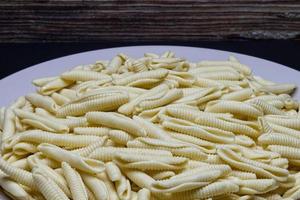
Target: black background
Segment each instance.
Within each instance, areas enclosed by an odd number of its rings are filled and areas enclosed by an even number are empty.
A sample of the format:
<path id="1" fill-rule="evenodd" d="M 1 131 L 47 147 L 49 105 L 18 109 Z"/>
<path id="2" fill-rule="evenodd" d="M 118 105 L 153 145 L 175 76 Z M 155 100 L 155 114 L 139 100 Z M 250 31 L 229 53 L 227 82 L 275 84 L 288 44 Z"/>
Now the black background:
<path id="1" fill-rule="evenodd" d="M 106 48 L 123 46 L 140 45 L 179 45 L 210 48 L 242 53 L 266 59 L 291 67 L 300 71 L 300 41 L 274 41 L 270 40 L 268 41 L 247 41 L 225 42 L 207 42 L 185 43 L 174 43 L 170 42 L 160 43 L 106 43 L 108 42 L 98 43 L 47 43 L 29 44 L 25 43 L 7 44 L 0 44 L 0 79 L 13 73 L 30 66 L 49 60 L 63 56 L 86 51 Z"/>

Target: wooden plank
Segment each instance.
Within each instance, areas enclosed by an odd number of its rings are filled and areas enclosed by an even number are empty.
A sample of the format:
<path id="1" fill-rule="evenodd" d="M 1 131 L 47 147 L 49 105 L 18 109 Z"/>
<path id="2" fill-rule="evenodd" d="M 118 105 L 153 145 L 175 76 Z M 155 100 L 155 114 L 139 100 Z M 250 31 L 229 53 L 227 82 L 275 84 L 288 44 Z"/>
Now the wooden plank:
<path id="1" fill-rule="evenodd" d="M 102 41 L 120 41 L 147 42 L 176 41 L 223 40 L 250 39 L 281 39 L 300 40 L 300 0 L 287 0 L 283 1 L 273 0 L 166 0 L 137 0 L 133 1 L 111 0 L 40 0 L 1 0 L 0 5 L 0 42 L 38 42 L 43 41 L 47 42 Z"/>

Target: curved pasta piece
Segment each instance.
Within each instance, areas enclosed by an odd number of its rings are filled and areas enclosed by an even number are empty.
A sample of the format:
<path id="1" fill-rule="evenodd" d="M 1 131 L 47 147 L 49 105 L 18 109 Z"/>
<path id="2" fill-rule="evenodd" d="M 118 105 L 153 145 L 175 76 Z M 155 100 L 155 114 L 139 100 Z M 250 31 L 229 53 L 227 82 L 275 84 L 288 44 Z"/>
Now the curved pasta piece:
<path id="1" fill-rule="evenodd" d="M 122 176 L 121 172 L 118 166 L 113 162 L 110 162 L 106 163 L 106 171 L 107 175 L 112 182 L 120 181 Z"/>
<path id="2" fill-rule="evenodd" d="M 108 137 L 105 136 L 103 137 L 99 140 L 85 147 L 84 147 L 77 149 L 71 151 L 74 153 L 76 153 L 80 155 L 81 156 L 86 157 L 90 155 L 93 151 L 102 146 L 107 142 L 108 138 Z"/>
<path id="3" fill-rule="evenodd" d="M 191 174 L 184 176 L 177 177 L 176 175 L 174 176 L 170 179 L 153 182 L 151 190 L 158 193 L 172 192 L 170 193 L 177 192 L 181 192 L 191 190 L 198 188 L 203 187 L 209 184 L 221 176 L 221 172 L 217 170 L 212 170 L 210 171 L 205 171 L 205 173 L 199 173 Z"/>
<path id="4" fill-rule="evenodd" d="M 106 173 L 103 172 L 97 175 L 97 177 L 101 179 L 104 183 L 107 189 L 109 196 L 109 198 L 107 199 L 112 200 L 119 200 L 119 198 L 116 190 L 113 183 L 109 180 L 106 174 Z"/>
<path id="5" fill-rule="evenodd" d="M 84 102 L 78 103 L 72 103 L 72 102 L 61 107 L 61 108 L 57 110 L 57 116 L 62 117 L 69 115 L 76 116 L 84 115 L 86 113 L 92 111 L 109 111 L 117 109 L 120 106 L 128 102 L 129 96 L 126 94 L 114 94 L 116 95 L 104 97 L 91 100 L 88 100 Z"/>
<path id="6" fill-rule="evenodd" d="M 64 162 L 64 161 L 68 163 L 73 167 L 77 169 L 81 170 L 85 172 L 94 174 L 95 173 L 99 173 L 103 171 L 104 169 L 104 165 L 105 164 L 100 161 L 92 159 L 82 157 L 77 154 L 63 149 L 51 144 L 43 143 L 38 146 L 38 149 L 45 155 L 55 160 L 60 162 Z"/>
<path id="7" fill-rule="evenodd" d="M 268 122 L 278 125 L 293 129 L 300 130 L 300 118 L 278 118 L 270 116 L 265 116 L 265 118 Z"/>
<path id="8" fill-rule="evenodd" d="M 52 93 L 51 96 L 51 97 L 56 104 L 60 106 L 61 106 L 70 102 L 71 100 L 68 98 L 60 94 L 55 92 L 56 93 Z"/>
<path id="9" fill-rule="evenodd" d="M 135 136 L 146 136 L 146 131 L 137 123 L 131 119 L 127 117 L 120 114 L 109 112 L 90 112 L 85 115 L 88 121 L 88 122 L 105 126 L 116 129 L 119 129 L 129 133 Z"/>
<path id="10" fill-rule="evenodd" d="M 54 79 L 48 82 L 39 89 L 39 93 L 41 93 L 43 95 L 50 95 L 55 92 L 60 90 L 71 85 L 72 83 L 73 85 L 73 81 L 70 81 L 64 80 L 60 78 L 55 78 L 57 79 Z"/>
<path id="11" fill-rule="evenodd" d="M 125 169 L 124 172 L 126 176 L 127 177 L 134 183 L 141 188 L 146 188 L 150 190 L 151 191 L 152 184 L 156 181 L 151 177 L 145 173 L 141 171 L 128 169 Z"/>
<path id="12" fill-rule="evenodd" d="M 13 150 L 14 154 L 22 156 L 25 155 L 31 154 L 37 152 L 37 148 L 35 144 L 24 142 L 20 142 L 13 146 Z"/>
<path id="13" fill-rule="evenodd" d="M 43 143 L 50 143 L 59 146 L 73 148 L 85 147 L 97 141 L 101 141 L 102 139 L 101 137 L 89 135 L 83 135 L 63 134 L 59 134 L 48 132 L 37 130 L 29 130 L 31 131 L 22 132 L 24 133 L 19 136 L 19 142 L 24 141 L 24 142 Z"/>
<path id="14" fill-rule="evenodd" d="M 168 90 L 168 86 L 165 84 L 161 84 L 149 90 L 144 93 L 139 95 L 139 96 L 125 104 L 119 107 L 118 112 L 125 115 L 131 115 L 135 110 L 135 106 L 139 104 L 140 102 L 146 98 L 148 98 L 158 94 L 162 92 L 162 91 L 166 91 Z"/>
<path id="15" fill-rule="evenodd" d="M 33 179 L 35 184 L 38 189 L 43 195 L 47 200 L 69 200 L 69 199 L 64 193 L 56 184 L 55 182 L 54 182 L 49 178 L 42 175 L 43 174 L 35 173 L 33 169 Z"/>
<path id="16" fill-rule="evenodd" d="M 298 148 L 286 146 L 276 145 L 270 145 L 266 148 L 269 150 L 280 154 L 282 157 L 290 159 L 294 159 L 296 160 L 300 159 L 300 149 Z"/>
<path id="17" fill-rule="evenodd" d="M 17 116 L 21 118 L 23 123 L 27 123 L 32 126 L 47 131 L 56 132 L 60 133 L 69 132 L 69 130 L 68 126 L 65 125 L 56 121 L 55 121 L 48 117 L 40 116 L 36 114 L 18 109 L 15 109 L 14 112 L 15 112 Z"/>
<path id="18" fill-rule="evenodd" d="M 62 74 L 59 76 L 65 80 L 74 81 L 82 81 L 99 80 L 107 79 L 111 80 L 111 77 L 109 75 L 101 73 L 102 72 L 98 72 L 83 70 L 71 70 L 73 71 L 69 71 Z"/>
<path id="19" fill-rule="evenodd" d="M 182 124 L 177 123 L 180 121 L 168 120 L 162 122 L 162 126 L 171 130 L 185 134 L 194 136 L 198 138 L 207 140 L 211 142 L 224 143 L 233 143 L 234 139 L 234 137 L 220 135 L 216 135 L 209 132 L 204 129 L 200 126 L 195 124 L 194 125 L 186 124 L 180 123 Z"/>
<path id="20" fill-rule="evenodd" d="M 187 163 L 187 159 L 186 158 L 178 157 L 162 156 L 158 157 L 151 155 L 134 155 L 126 153 L 117 153 L 114 157 L 114 162 L 116 163 L 122 168 L 138 169 L 143 170 L 176 170 L 184 168 Z"/>
<path id="21" fill-rule="evenodd" d="M 147 171 L 148 175 L 149 173 L 153 179 L 157 180 L 161 180 L 170 178 L 176 174 L 172 171 Z"/>
<path id="22" fill-rule="evenodd" d="M 232 170 L 229 175 L 235 177 L 236 177 L 243 180 L 248 180 L 257 179 L 256 175 L 255 173 L 247 172 L 240 171 L 236 170 Z"/>
<path id="23" fill-rule="evenodd" d="M 255 146 L 255 141 L 249 137 L 245 135 L 239 135 L 235 136 L 235 143 L 239 145 L 247 147 L 251 147 Z"/>
<path id="24" fill-rule="evenodd" d="M 207 156 L 201 149 L 196 147 L 192 147 L 186 144 L 180 143 L 173 140 L 174 141 L 167 141 L 156 139 L 139 137 L 134 140 L 130 141 L 127 143 L 127 147 L 142 148 L 156 149 L 165 150 L 172 152 L 172 154 L 179 156 L 183 156 L 197 160 L 202 160 L 206 158 Z"/>
<path id="25" fill-rule="evenodd" d="M 189 191 L 185 192 L 175 193 L 173 193 L 172 198 L 175 199 L 189 200 L 196 199 L 206 199 L 210 197 L 213 197 L 221 195 L 225 195 L 231 193 L 238 192 L 239 190 L 239 186 L 233 183 L 232 181 L 224 180 L 225 181 L 215 182 L 214 182 L 202 188 Z"/>
<path id="26" fill-rule="evenodd" d="M 249 104 L 255 105 L 261 109 L 264 113 L 264 114 L 269 115 L 267 114 L 276 115 L 284 115 L 285 113 L 285 112 L 266 102 L 262 100 L 252 100 L 247 102 L 251 103 Z"/>
<path id="27" fill-rule="evenodd" d="M 6 108 L 4 113 L 3 126 L 3 131 L 1 140 L 4 141 L 6 140 L 15 134 L 16 129 L 14 121 L 15 117 L 15 115 L 13 111 L 9 108 Z M 2 146 L 3 148 L 3 143 Z"/>
<path id="28" fill-rule="evenodd" d="M 121 152 L 136 154 L 142 155 L 147 154 L 145 155 L 162 156 L 172 156 L 172 153 L 168 151 L 163 150 L 151 149 L 147 148 L 149 149 L 143 148 L 144 149 L 138 148 L 132 148 L 106 147 L 101 147 L 97 149 L 89 155 L 89 158 L 105 161 L 112 161 L 116 153 Z"/>
<path id="29" fill-rule="evenodd" d="M 114 57 L 108 64 L 106 68 L 108 72 L 108 74 L 112 74 L 117 72 L 120 67 L 123 63 L 124 62 L 123 58 L 119 55 L 118 55 Z"/>
<path id="30" fill-rule="evenodd" d="M 133 140 L 134 138 L 134 137 L 127 133 L 123 131 L 119 130 L 110 130 L 108 134 L 109 138 L 118 144 L 122 145 L 126 145 L 128 141 Z"/>
<path id="31" fill-rule="evenodd" d="M 69 189 L 68 185 L 64 177 L 48 166 L 43 164 L 36 166 L 35 167 L 33 171 L 36 173 L 42 174 L 44 176 L 50 179 L 55 183 L 57 184 L 57 185 L 66 195 L 67 196 L 71 198 L 71 193 Z"/>
<path id="32" fill-rule="evenodd" d="M 6 174 L 1 171 L 0 172 L 0 186 L 11 196 L 15 199 L 18 200 L 31 200 L 33 199 L 20 185 L 9 178 Z"/>
<path id="33" fill-rule="evenodd" d="M 3 158 L 0 158 L 0 170 L 1 170 L 6 174 L 13 180 L 34 190 L 35 188 L 35 184 L 31 173 L 25 170 L 15 167 L 3 160 Z"/>
<path id="34" fill-rule="evenodd" d="M 296 86 L 295 84 L 274 84 L 272 85 L 265 85 L 260 88 L 261 91 L 268 92 L 275 94 L 282 94 L 284 93 L 289 94 L 293 92 L 295 90 Z"/>
<path id="35" fill-rule="evenodd" d="M 153 138 L 163 139 L 168 140 L 166 139 L 171 139 L 171 136 L 164 131 L 164 130 L 152 123 L 147 120 L 146 120 L 141 117 L 137 116 L 133 116 L 133 120 L 140 124 L 145 130 L 147 132 L 147 136 Z"/>
<path id="36" fill-rule="evenodd" d="M 93 194 L 94 195 L 96 200 L 104 200 L 109 199 L 109 196 L 108 191 L 104 182 L 98 178 L 85 173 L 81 173 L 81 176 L 84 182 L 89 189 Z"/>
<path id="37" fill-rule="evenodd" d="M 73 131 L 75 133 L 73 134 L 82 135 L 88 135 L 103 136 L 107 136 L 110 130 L 109 128 L 105 127 L 75 127 Z"/>
<path id="38" fill-rule="evenodd" d="M 208 66 L 226 66 L 231 67 L 236 70 L 244 74 L 245 75 L 250 75 L 251 73 L 251 69 L 249 67 L 238 62 L 226 61 L 207 61 L 205 60 L 200 62 L 196 65 L 199 67 L 200 65 L 201 67 Z"/>
<path id="39" fill-rule="evenodd" d="M 26 95 L 26 99 L 32 104 L 36 107 L 40 107 L 43 108 L 48 111 L 52 113 L 56 113 L 56 112 L 59 107 L 52 98 L 35 93 L 31 93 Z"/>
<path id="40" fill-rule="evenodd" d="M 256 118 L 263 115 L 263 112 L 259 109 L 253 106 L 243 102 L 232 101 L 226 100 L 217 100 L 208 103 L 205 109 L 206 112 L 226 113 L 230 113 L 235 115 L 237 116 L 241 116 L 251 118 Z"/>
<path id="41" fill-rule="evenodd" d="M 56 168 L 60 167 L 60 163 L 59 163 L 56 161 L 52 159 L 47 158 L 43 155 L 41 154 L 43 153 L 40 152 L 36 153 L 27 157 L 27 163 L 32 170 L 35 167 L 37 167 L 41 165 L 46 165 L 52 168 Z"/>
<path id="42" fill-rule="evenodd" d="M 246 88 L 244 89 L 233 91 L 229 93 L 222 95 L 223 96 L 219 99 L 225 100 L 242 101 L 244 101 L 250 98 L 254 94 L 252 89 L 250 88 Z"/>
<path id="43" fill-rule="evenodd" d="M 238 193 L 239 194 L 245 194 L 250 195 L 267 193 L 268 192 L 274 190 L 279 186 L 275 180 L 273 179 L 255 179 L 251 180 L 240 180 L 239 183 L 240 189 Z"/>
<path id="44" fill-rule="evenodd" d="M 27 171 L 29 171 L 29 166 L 27 162 L 27 157 L 26 157 L 24 158 L 23 158 L 11 163 L 10 164 L 15 167 L 26 170 Z"/>
<path id="45" fill-rule="evenodd" d="M 262 145 L 280 145 L 293 147 L 300 148 L 300 139 L 295 138 L 290 136 L 278 133 L 266 133 L 268 134 L 264 134 L 259 137 L 258 138 L 258 143 Z"/>
<path id="46" fill-rule="evenodd" d="M 150 190 L 146 189 L 147 188 L 143 188 L 139 190 L 137 195 L 137 199 L 140 200 L 151 200 L 151 194 Z"/>
<path id="47" fill-rule="evenodd" d="M 189 69 L 189 65 L 185 60 L 181 58 L 169 57 L 162 57 L 158 58 L 152 58 L 151 62 L 149 64 L 149 68 L 152 69 L 169 69 L 181 71 L 185 71 Z"/>
<path id="48" fill-rule="evenodd" d="M 283 182 L 287 180 L 288 174 L 288 170 L 276 167 L 259 162 L 244 158 L 231 150 L 227 148 L 220 148 L 217 150 L 217 154 L 221 157 L 220 158 L 230 165 L 240 170 L 245 171 L 252 172 L 256 174 L 260 177 L 272 178 L 280 182 Z"/>
<path id="49" fill-rule="evenodd" d="M 87 192 L 86 191 L 85 186 L 78 172 L 71 167 L 68 163 L 64 162 L 62 162 L 62 168 L 64 176 L 65 177 L 69 187 L 72 195 L 72 199 L 77 200 L 87 200 L 88 198 Z"/>
<path id="50" fill-rule="evenodd" d="M 32 82 L 35 86 L 40 87 L 41 87 L 54 80 L 58 78 L 57 76 L 53 77 L 48 77 L 36 79 L 35 78 Z"/>
<path id="51" fill-rule="evenodd" d="M 226 80 L 237 81 L 242 79 L 242 77 L 239 73 L 232 71 L 216 71 L 212 72 L 208 72 L 198 73 L 194 76 L 208 79 L 217 80 Z"/>
<path id="52" fill-rule="evenodd" d="M 135 108 L 137 112 L 140 112 L 144 110 L 151 109 L 163 106 L 177 100 L 177 99 L 181 98 L 183 94 L 181 90 L 179 89 L 171 89 L 162 96 L 156 99 L 146 99 L 141 101 Z"/>

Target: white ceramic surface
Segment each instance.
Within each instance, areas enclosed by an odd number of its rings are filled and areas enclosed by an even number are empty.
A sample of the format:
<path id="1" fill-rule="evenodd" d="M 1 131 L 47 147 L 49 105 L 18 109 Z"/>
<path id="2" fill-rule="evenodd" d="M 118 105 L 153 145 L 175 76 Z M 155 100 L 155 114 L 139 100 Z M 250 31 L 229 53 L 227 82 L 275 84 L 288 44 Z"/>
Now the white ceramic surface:
<path id="1" fill-rule="evenodd" d="M 115 55 L 122 52 L 133 57 L 141 57 L 146 52 L 150 52 L 160 54 L 168 50 L 175 52 L 177 56 L 186 58 L 191 61 L 210 60 L 227 60 L 229 55 L 234 55 L 242 63 L 247 65 L 252 69 L 254 74 L 258 75 L 270 80 L 281 83 L 293 83 L 300 86 L 300 72 L 288 67 L 262 59 L 237 53 L 230 52 L 211 49 L 191 47 L 175 46 L 132 46 L 130 47 L 125 47 L 105 49 L 86 52 L 63 57 L 38 64 L 13 74 L 1 80 L 0 81 L 0 92 L 1 96 L 0 101 L 0 106 L 6 106 L 18 97 L 27 93 L 35 90 L 31 83 L 32 80 L 38 78 L 57 75 L 75 66 L 93 63 L 97 60 L 106 59 L 110 59 Z M 296 91 L 294 97 L 300 100 L 300 92 Z M 0 200 L 6 200 L 3 194 L 0 194 Z"/>

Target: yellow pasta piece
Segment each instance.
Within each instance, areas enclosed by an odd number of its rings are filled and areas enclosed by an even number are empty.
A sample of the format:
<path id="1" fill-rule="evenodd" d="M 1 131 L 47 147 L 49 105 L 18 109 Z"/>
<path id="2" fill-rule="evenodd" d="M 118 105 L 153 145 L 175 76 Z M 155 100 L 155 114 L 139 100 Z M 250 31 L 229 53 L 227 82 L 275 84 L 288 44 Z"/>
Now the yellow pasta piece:
<path id="1" fill-rule="evenodd" d="M 73 82 L 74 81 L 70 81 L 64 80 L 60 78 L 57 78 L 55 79 L 51 81 L 50 81 L 44 85 L 39 89 L 39 93 L 41 93 L 43 95 L 50 95 L 55 92 L 60 90 L 71 85 Z"/>
<path id="2" fill-rule="evenodd" d="M 88 198 L 88 196 L 85 187 L 81 178 L 78 172 L 71 167 L 68 163 L 64 162 L 62 162 L 62 168 L 64 176 L 65 177 L 69 187 L 72 195 L 72 199 L 77 200 L 87 200 Z"/>
<path id="3" fill-rule="evenodd" d="M 151 194 L 150 190 L 146 189 L 147 188 L 143 188 L 139 190 L 137 195 L 137 199 L 140 200 L 151 200 Z"/>
<path id="4" fill-rule="evenodd" d="M 244 89 L 233 91 L 229 93 L 222 95 L 223 96 L 219 99 L 227 100 L 242 101 L 249 99 L 253 94 L 253 92 L 251 88 L 246 88 Z"/>
<path id="5" fill-rule="evenodd" d="M 264 114 L 279 115 L 283 115 L 285 114 L 284 111 L 281 110 L 272 105 L 271 105 L 266 102 L 262 100 L 250 100 L 252 101 L 247 101 L 251 104 L 255 105 L 261 109 L 264 113 Z"/>
<path id="6" fill-rule="evenodd" d="M 151 175 L 152 178 L 156 180 L 161 180 L 170 178 L 176 174 L 172 171 L 158 171 L 152 170 L 154 171 L 147 171 L 147 174 Z"/>
<path id="7" fill-rule="evenodd" d="M 137 123 L 131 119 L 127 117 L 120 114 L 109 112 L 90 112 L 86 114 L 88 121 L 88 122 L 105 126 L 116 129 L 119 129 L 127 132 L 135 136 L 146 136 L 146 131 Z"/>
<path id="8" fill-rule="evenodd" d="M 278 185 L 274 179 L 255 179 L 253 180 L 242 180 L 238 181 L 238 185 L 240 186 L 239 194 L 245 194 L 250 195 L 266 193 L 275 189 L 278 188 Z"/>
<path id="9" fill-rule="evenodd" d="M 62 74 L 61 77 L 62 78 L 65 80 L 74 81 L 85 81 L 96 80 L 111 79 L 111 77 L 109 75 L 101 73 L 101 72 L 88 71 L 84 70 L 71 70 L 73 71 L 69 71 Z"/>
<path id="10" fill-rule="evenodd" d="M 251 69 L 247 66 L 237 62 L 227 61 L 208 61 L 204 60 L 204 61 L 199 62 L 197 66 L 227 66 L 231 67 L 236 70 L 246 75 L 250 75 L 251 73 Z"/>
<path id="11" fill-rule="evenodd" d="M 300 159 L 300 149 L 298 148 L 286 146 L 276 145 L 270 145 L 266 148 L 269 150 L 280 154 L 282 157 L 290 159 Z"/>
<path id="12" fill-rule="evenodd" d="M 82 157 L 77 154 L 60 148 L 54 145 L 43 143 L 38 146 L 39 151 L 40 151 L 45 155 L 57 161 L 62 162 L 67 162 L 73 167 L 77 169 L 81 170 L 85 172 L 94 174 L 95 173 L 99 173 L 103 171 L 104 169 L 104 163 L 101 162 L 96 160 Z"/>
<path id="13" fill-rule="evenodd" d="M 17 143 L 17 144 L 13 146 L 13 150 L 14 154 L 22 156 L 25 155 L 31 154 L 37 152 L 37 149 L 36 145 L 31 143 L 21 142 L 22 143 Z"/>
<path id="14" fill-rule="evenodd" d="M 119 198 L 116 190 L 113 183 L 109 180 L 106 174 L 106 173 L 103 172 L 97 175 L 97 177 L 101 179 L 104 183 L 107 189 L 109 196 L 109 198 L 107 199 L 114 200 L 119 200 Z"/>
<path id="15" fill-rule="evenodd" d="M 282 94 L 284 93 L 289 94 L 293 92 L 296 87 L 296 85 L 292 84 L 274 84 L 272 85 L 265 85 L 260 88 L 261 91 L 268 92 L 275 94 Z"/>
<path id="16" fill-rule="evenodd" d="M 117 56 L 115 56 L 108 64 L 106 68 L 107 69 L 109 74 L 111 74 L 117 72 L 120 67 L 123 63 L 124 62 L 123 58 L 119 55 Z"/>
<path id="17" fill-rule="evenodd" d="M 41 152 L 37 152 L 39 153 L 36 153 L 27 157 L 27 163 L 31 169 L 38 166 L 42 165 L 46 165 L 52 168 L 56 168 L 60 167 L 60 163 L 59 163 L 56 161 L 52 159 L 46 158 Z"/>
<path id="18" fill-rule="evenodd" d="M 99 140 L 95 142 L 94 142 L 89 145 L 88 146 L 73 150 L 71 151 L 78 154 L 81 156 L 86 157 L 90 155 L 93 151 L 102 146 L 107 142 L 108 138 L 109 137 L 105 136 L 103 137 Z"/>
<path id="19" fill-rule="evenodd" d="M 51 96 L 51 97 L 57 105 L 61 106 L 70 102 L 71 100 L 68 98 L 60 94 L 55 92 L 56 93 L 52 93 Z"/>
<path id="20" fill-rule="evenodd" d="M 259 144 L 266 145 L 281 145 L 286 146 L 295 147 L 299 148 L 300 146 L 300 139 L 295 138 L 290 136 L 278 133 L 269 133 L 261 135 L 258 139 Z"/>
<path id="21" fill-rule="evenodd" d="M 36 79 L 35 79 L 31 82 L 36 86 L 41 87 L 45 85 L 53 80 L 57 79 L 59 77 L 55 76 L 53 77 L 48 77 Z"/>
<path id="22" fill-rule="evenodd" d="M 134 138 L 134 137 L 127 133 L 123 131 L 119 130 L 110 130 L 108 134 L 109 138 L 118 144 L 122 145 L 126 145 L 128 141 L 133 140 Z"/>
<path id="23" fill-rule="evenodd" d="M 1 140 L 3 141 L 7 140 L 7 139 L 15 134 L 16 129 L 14 121 L 15 115 L 13 111 L 9 108 L 5 109 L 5 110 L 3 122 L 3 131 Z"/>
<path id="24" fill-rule="evenodd" d="M 103 136 L 107 136 L 110 130 L 109 128 L 103 127 L 78 127 L 74 128 L 73 132 L 75 133 L 73 134 L 82 135 L 88 135 Z"/>
<path id="25" fill-rule="evenodd" d="M 278 118 L 271 116 L 265 116 L 266 120 L 271 123 L 293 129 L 300 130 L 300 118 Z"/>
<path id="26" fill-rule="evenodd" d="M 111 181 L 115 182 L 116 181 L 120 181 L 122 176 L 121 172 L 117 165 L 113 162 L 110 162 L 106 163 L 106 171 L 107 175 Z"/>
<path id="27" fill-rule="evenodd" d="M 231 171 L 229 175 L 235 177 L 236 177 L 243 180 L 248 180 L 257 179 L 256 175 L 255 173 L 247 172 L 246 172 L 234 170 L 232 171 Z"/>

